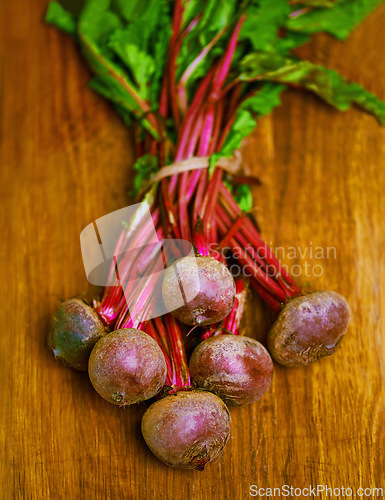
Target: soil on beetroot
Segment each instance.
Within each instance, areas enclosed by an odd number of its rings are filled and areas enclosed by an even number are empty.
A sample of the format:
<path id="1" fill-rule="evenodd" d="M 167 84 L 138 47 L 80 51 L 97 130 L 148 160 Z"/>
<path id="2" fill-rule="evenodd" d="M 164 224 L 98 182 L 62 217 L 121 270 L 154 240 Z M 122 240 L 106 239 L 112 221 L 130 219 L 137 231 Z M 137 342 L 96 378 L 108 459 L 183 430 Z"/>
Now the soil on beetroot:
<path id="1" fill-rule="evenodd" d="M 148 399 L 154 396 L 161 390 L 165 383 L 167 367 L 164 356 L 159 346 L 147 333 L 134 329 L 122 329 L 113 332 L 100 339 L 92 350 L 89 361 L 89 375 L 91 382 L 98 394 L 112 404 L 123 406 L 140 402 Z"/>
<path id="2" fill-rule="evenodd" d="M 168 465 L 177 468 L 203 470 L 205 465 L 220 456 L 226 444 L 230 434 L 230 415 L 228 409 L 221 399 L 211 393 L 203 391 L 180 391 L 156 402 L 148 408 L 143 416 L 141 425 L 143 437 L 154 455 Z"/>
<path id="3" fill-rule="evenodd" d="M 292 367 L 311 364 L 324 357 L 332 354 L 337 350 L 348 327 L 350 315 L 349 307 L 344 297 L 334 291 L 316 291 L 300 297 L 290 299 L 283 308 L 268 334 L 267 341 L 268 350 L 275 361 L 283 365 Z"/>
<path id="4" fill-rule="evenodd" d="M 95 310 L 79 299 L 69 299 L 62 303 L 57 310 L 51 321 L 48 337 L 48 346 L 53 353 L 56 359 L 73 368 L 80 370 L 87 370 L 90 353 L 96 342 L 108 332 L 100 320 Z"/>

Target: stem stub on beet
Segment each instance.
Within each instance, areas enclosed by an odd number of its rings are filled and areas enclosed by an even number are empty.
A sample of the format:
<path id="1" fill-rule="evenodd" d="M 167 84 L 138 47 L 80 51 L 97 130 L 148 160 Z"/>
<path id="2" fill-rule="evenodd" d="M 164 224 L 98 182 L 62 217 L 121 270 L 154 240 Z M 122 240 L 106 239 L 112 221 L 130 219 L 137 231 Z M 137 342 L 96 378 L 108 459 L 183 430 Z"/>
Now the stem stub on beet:
<path id="1" fill-rule="evenodd" d="M 292 367 L 310 364 L 326 356 L 333 354 L 339 346 L 348 326 L 350 315 L 349 307 L 344 297 L 333 291 L 316 291 L 300 297 L 290 299 L 283 308 L 268 334 L 268 349 L 274 360 L 283 365 Z"/>
<path id="2" fill-rule="evenodd" d="M 162 292 L 165 305 L 172 315 L 182 322 L 189 325 L 210 325 L 218 322 L 228 315 L 232 308 L 235 296 L 235 285 L 233 277 L 225 265 L 211 257 L 205 256 L 189 256 L 178 260 L 167 270 L 163 283 Z M 179 305 L 182 297 L 185 304 L 176 309 L 175 304 Z"/>
<path id="3" fill-rule="evenodd" d="M 68 299 L 60 305 L 52 319 L 48 336 L 48 344 L 56 359 L 63 362 L 73 368 L 80 370 L 87 370 L 89 357 L 92 349 L 97 341 L 106 334 L 108 330 L 104 327 L 95 310 L 79 299 Z"/>
<path id="4" fill-rule="evenodd" d="M 228 409 L 221 399 L 211 393 L 203 391 L 179 391 L 160 400 L 151 405 L 143 415 L 141 427 L 143 436 L 151 451 L 164 463 L 175 468 L 204 470 L 205 464 L 220 456 L 230 434 L 230 415 Z"/>

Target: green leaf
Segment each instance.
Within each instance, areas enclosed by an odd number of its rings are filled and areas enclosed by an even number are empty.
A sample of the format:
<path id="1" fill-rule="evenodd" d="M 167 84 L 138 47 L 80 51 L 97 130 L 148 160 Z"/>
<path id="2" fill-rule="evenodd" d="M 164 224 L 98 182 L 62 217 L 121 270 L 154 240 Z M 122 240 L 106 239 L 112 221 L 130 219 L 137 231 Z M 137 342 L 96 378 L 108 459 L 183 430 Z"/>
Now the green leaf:
<path id="1" fill-rule="evenodd" d="M 258 117 L 266 115 L 270 113 L 274 107 L 280 105 L 280 94 L 286 88 L 284 85 L 273 83 L 266 83 L 240 105 L 237 112 L 236 118 L 233 125 L 230 129 L 220 152 L 214 153 L 209 160 L 209 173 L 211 174 L 221 157 L 229 157 L 233 154 L 235 150 L 239 149 L 243 139 L 250 135 L 256 126 Z"/>
<path id="2" fill-rule="evenodd" d="M 253 205 L 253 200 L 251 190 L 248 184 L 241 184 L 236 186 L 233 193 L 235 201 L 236 201 L 241 209 L 242 210 L 246 212 L 250 211 Z"/>
<path id="3" fill-rule="evenodd" d="M 118 12 L 123 19 L 127 22 L 131 22 L 143 13 L 143 10 L 147 10 L 146 2 L 143 2 L 143 0 L 129 0 L 131 1 L 123 0 L 112 0 L 111 7 Z"/>
<path id="4" fill-rule="evenodd" d="M 271 81 L 298 86 L 313 92 L 331 105 L 342 111 L 346 110 L 353 104 L 374 115 L 381 124 L 385 124 L 385 103 L 356 83 L 349 83 L 335 71 L 327 69 L 309 62 L 286 58 L 276 54 L 253 53 L 244 58 L 242 65 L 244 72 L 239 76 L 241 80 L 250 81 L 254 80 Z"/>
<path id="5" fill-rule="evenodd" d="M 227 155 L 221 151 L 222 152 L 218 152 L 211 155 L 209 159 L 209 168 L 208 170 L 210 177 L 213 172 L 218 162 L 222 157 L 226 156 L 230 156 L 231 155 Z"/>
<path id="6" fill-rule="evenodd" d="M 201 53 L 218 34 L 225 28 L 229 28 L 205 56 L 199 62 L 189 79 L 189 87 L 192 88 L 194 82 L 206 75 L 212 65 L 214 60 L 222 54 L 227 41 L 231 33 L 231 27 L 239 16 L 237 0 L 190 0 L 186 5 L 186 10 L 184 15 L 185 25 L 192 21 L 199 14 L 201 14 L 201 18 L 196 26 L 186 37 L 181 47 L 177 62 L 177 81 L 180 78 L 188 66 L 199 57 Z"/>
<path id="7" fill-rule="evenodd" d="M 150 100 L 153 104 L 159 102 L 160 92 L 162 84 L 164 71 L 166 63 L 167 54 L 169 42 L 171 35 L 171 27 L 165 20 L 163 24 L 163 29 L 158 31 L 158 37 L 153 43 L 153 60 L 156 61 L 155 68 L 149 86 L 149 94 Z"/>
<path id="8" fill-rule="evenodd" d="M 240 109 L 245 109 L 250 111 L 259 116 L 263 116 L 269 114 L 273 109 L 281 104 L 280 96 L 282 92 L 286 87 L 285 85 L 275 83 L 271 82 L 267 82 L 252 95 L 247 99 L 240 105 Z"/>
<path id="9" fill-rule="evenodd" d="M 131 127 L 135 118 L 132 114 L 123 107 L 116 103 L 115 102 L 114 106 L 116 110 L 127 127 Z"/>
<path id="10" fill-rule="evenodd" d="M 282 30 L 287 22 L 291 9 L 287 0 L 253 0 L 247 12 L 247 17 L 240 34 L 241 41 L 250 43 L 253 50 L 266 52 L 279 53 L 286 55 L 294 48 L 301 46 L 308 40 L 309 36 L 300 32 L 296 32 L 285 29 L 285 37 Z M 249 51 L 246 46 L 246 55 Z"/>
<path id="11" fill-rule="evenodd" d="M 239 206 L 243 211 L 247 212 L 251 210 L 253 205 L 252 193 L 249 185 L 245 184 L 241 184 L 234 186 L 229 180 L 225 178 L 224 183 L 233 196 Z"/>
<path id="12" fill-rule="evenodd" d="M 137 106 L 136 102 L 132 96 L 124 90 L 124 89 L 116 80 L 112 75 L 106 74 L 100 74 L 93 78 L 89 83 L 89 87 L 114 103 L 118 105 L 122 108 L 129 112 L 133 110 L 137 110 Z M 137 119 L 138 117 L 137 113 L 136 115 Z"/>
<path id="13" fill-rule="evenodd" d="M 147 0 L 145 9 L 142 2 L 130 14 L 132 18 L 126 27 L 115 30 L 109 38 L 108 47 L 118 58 L 119 63 L 123 65 L 124 69 L 130 77 L 142 98 L 150 100 L 153 110 L 157 108 L 170 35 L 171 35 L 169 2 L 165 0 Z"/>
<path id="14" fill-rule="evenodd" d="M 226 27 L 232 24 L 232 23 L 237 17 L 237 10 L 238 4 L 237 0 L 206 0 L 202 9 L 203 14 L 199 24 L 202 37 L 205 32 L 217 32 Z"/>
<path id="15" fill-rule="evenodd" d="M 240 147 L 243 139 L 251 134 L 256 126 L 256 119 L 248 109 L 239 108 L 235 121 L 227 136 L 222 149 L 223 156 L 231 156 L 235 150 Z"/>
<path id="16" fill-rule="evenodd" d="M 84 8 L 80 16 L 78 29 L 87 40 L 98 46 L 101 52 L 105 51 L 110 35 L 118 28 L 122 27 L 123 25 L 122 21 L 118 15 L 110 10 L 110 0 L 87 0 Z"/>
<path id="17" fill-rule="evenodd" d="M 141 188 L 145 180 L 148 180 L 151 176 L 151 175 L 157 171 L 159 167 L 158 162 L 158 158 L 153 155 L 146 154 L 136 160 L 133 169 L 137 172 L 134 178 L 133 184 L 133 188 L 131 192 L 131 196 L 136 197 L 140 191 Z"/>
<path id="18" fill-rule="evenodd" d="M 299 0 L 295 2 L 292 2 L 292 4 L 301 6 L 320 7 L 326 8 L 330 8 L 334 7 L 338 0 Z"/>
<path id="19" fill-rule="evenodd" d="M 155 63 L 151 56 L 147 53 L 147 48 L 142 48 L 137 44 L 137 40 L 141 40 L 141 31 L 138 25 L 129 26 L 123 30 L 115 30 L 108 43 L 108 47 L 119 56 L 121 60 L 128 69 L 137 88 L 142 98 L 148 99 L 148 84 L 154 72 L 155 67 Z"/>
<path id="20" fill-rule="evenodd" d="M 372 113 L 383 123 L 385 119 L 384 104 L 357 84 L 346 82 L 338 73 L 304 61 L 299 61 L 289 57 L 290 50 L 308 41 L 309 34 L 324 30 L 343 39 L 381 0 L 303 0 L 294 3 L 287 0 L 184 0 L 183 29 L 200 14 L 199 22 L 184 39 L 177 59 L 176 81 L 217 34 L 226 29 L 218 41 L 194 68 L 188 80 L 186 91 L 189 103 L 193 91 L 218 57 L 223 54 L 232 30 L 243 9 L 248 13 L 242 28 L 229 79 L 233 78 L 245 81 L 244 95 L 254 88 L 256 92 L 243 101 L 236 113 L 236 118 L 225 140 L 222 150 L 210 159 L 210 169 L 223 156 L 230 156 L 240 145 L 244 137 L 250 134 L 256 125 L 258 116 L 267 114 L 280 103 L 280 94 L 287 84 L 311 90 L 337 109 L 345 110 L 353 103 Z M 153 115 L 158 105 L 168 46 L 172 29 L 172 14 L 174 2 L 167 0 L 87 0 L 78 18 L 67 12 L 56 2 L 49 4 L 46 20 L 78 38 L 83 52 L 95 76 L 89 85 L 112 102 L 127 125 L 136 120 L 159 141 L 157 118 Z M 166 132 L 172 142 L 174 138 L 174 124 L 167 121 Z M 251 47 L 255 52 L 247 55 Z"/>
<path id="21" fill-rule="evenodd" d="M 284 37 L 280 38 L 276 40 L 274 45 L 275 51 L 283 55 L 287 55 L 295 48 L 299 47 L 305 43 L 309 40 L 309 35 L 299 32 L 295 32 L 287 31 Z"/>
<path id="22" fill-rule="evenodd" d="M 183 15 L 184 19 L 184 27 L 185 27 L 203 10 L 204 6 L 204 4 L 202 0 L 191 0 L 187 2 L 185 2 L 185 6 Z"/>
<path id="23" fill-rule="evenodd" d="M 284 25 L 290 12 L 289 2 L 286 0 L 260 0 L 257 2 L 254 1 L 248 9 L 247 17 L 245 22 L 242 27 L 240 35 L 240 40 L 247 40 L 251 43 L 253 50 L 262 50 L 267 52 L 274 49 L 275 42 L 278 40 L 278 31 L 280 27 Z"/>
<path id="24" fill-rule="evenodd" d="M 335 2 L 334 8 L 322 8 L 310 10 L 309 12 L 301 14 L 288 20 L 286 26 L 289 30 L 302 32 L 308 34 L 324 31 L 342 40 L 347 38 L 351 32 L 370 12 L 380 4 L 384 0 L 345 0 Z"/>
<path id="25" fill-rule="evenodd" d="M 230 156 L 241 146 L 242 140 L 251 134 L 256 126 L 258 116 L 262 116 L 270 113 L 272 109 L 280 104 L 280 95 L 286 86 L 273 83 L 269 83 L 264 85 L 240 105 L 238 109 L 235 121 L 226 138 L 221 151 L 222 156 Z"/>
<path id="26" fill-rule="evenodd" d="M 87 0 L 86 4 L 80 16 L 78 24 L 78 33 L 83 53 L 91 68 L 97 74 L 109 74 L 109 69 L 114 65 L 112 59 L 112 54 L 107 45 L 109 37 L 116 29 L 122 26 L 121 22 L 118 16 L 114 13 L 109 12 L 110 0 Z"/>
<path id="27" fill-rule="evenodd" d="M 226 138 L 225 142 L 220 152 L 214 153 L 209 160 L 209 174 L 213 172 L 220 158 L 224 157 L 230 157 L 241 145 L 243 139 L 250 135 L 256 126 L 257 122 L 257 117 L 269 114 L 275 106 L 281 105 L 280 94 L 286 88 L 285 85 L 274 83 L 265 83 L 261 88 L 257 89 L 256 93 L 244 101 L 238 109 L 237 113 L 237 117 Z M 251 209 L 252 205 L 252 197 L 250 188 L 247 184 L 243 184 L 236 187 L 233 192 L 235 198 L 241 209 L 247 211 Z"/>
<path id="28" fill-rule="evenodd" d="M 47 23 L 52 24 L 62 31 L 72 36 L 76 36 L 76 17 L 72 14 L 66 11 L 59 3 L 55 2 L 50 2 L 46 13 L 45 20 Z"/>
<path id="29" fill-rule="evenodd" d="M 81 14 L 78 25 L 78 33 L 84 56 L 97 76 L 91 84 L 93 88 L 128 112 L 134 115 L 152 135 L 157 140 L 159 136 L 157 131 L 146 115 L 149 110 L 149 104 L 145 101 L 124 67 L 115 60 L 112 52 L 108 45 L 110 36 L 122 27 L 122 22 L 117 14 L 109 11 L 110 0 L 88 0 Z"/>

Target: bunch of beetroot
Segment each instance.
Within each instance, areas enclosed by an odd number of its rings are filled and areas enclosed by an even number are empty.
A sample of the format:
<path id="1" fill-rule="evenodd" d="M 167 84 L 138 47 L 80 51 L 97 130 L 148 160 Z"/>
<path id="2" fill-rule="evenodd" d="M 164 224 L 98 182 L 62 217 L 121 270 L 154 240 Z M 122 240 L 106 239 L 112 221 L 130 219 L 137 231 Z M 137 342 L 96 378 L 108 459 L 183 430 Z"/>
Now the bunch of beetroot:
<path id="1" fill-rule="evenodd" d="M 107 401 L 121 407 L 155 398 L 143 416 L 142 432 L 147 445 L 160 460 L 174 467 L 199 469 L 221 454 L 230 434 L 230 415 L 225 403 L 240 405 L 257 402 L 270 387 L 274 360 L 285 366 L 307 365 L 336 351 L 349 323 L 349 308 L 344 298 L 331 290 L 303 294 L 260 236 L 256 222 L 250 214 L 250 185 L 258 180 L 244 175 L 236 150 L 256 125 L 256 120 L 279 103 L 279 95 L 287 84 L 313 91 L 340 110 L 354 102 L 384 121 L 385 105 L 361 87 L 348 83 L 334 72 L 291 57 L 289 50 L 307 40 L 305 16 L 326 16 L 326 9 L 309 7 L 296 12 L 287 1 L 279 1 L 269 8 L 269 1 L 229 1 L 225 4 L 213 0 L 137 1 L 88 0 L 79 16 L 66 12 L 56 2 L 49 6 L 47 20 L 76 37 L 95 76 L 91 86 L 112 101 L 126 123 L 133 124 L 137 154 L 135 187 L 137 198 L 152 213 L 149 223 L 141 221 L 140 212 L 130 221 L 123 221 L 104 295 L 90 305 L 77 298 L 62 302 L 52 321 L 48 342 L 56 358 L 77 369 L 88 370 L 92 386 Z M 249 284 L 279 316 L 267 336 L 266 348 L 254 339 L 239 335 Z M 165 264 L 152 240 L 154 226 L 159 242 L 184 240 L 192 243 L 195 254 L 181 255 L 177 252 Z M 187 325 L 197 344 L 188 364 L 181 325 Z M 242 272 L 234 279 L 228 263 L 235 261 Z M 155 313 L 160 302 L 168 313 L 161 317 Z M 133 256 L 129 249 L 144 248 Z M 141 286 L 132 286 L 139 278 Z M 166 266 L 165 273 L 156 272 Z"/>

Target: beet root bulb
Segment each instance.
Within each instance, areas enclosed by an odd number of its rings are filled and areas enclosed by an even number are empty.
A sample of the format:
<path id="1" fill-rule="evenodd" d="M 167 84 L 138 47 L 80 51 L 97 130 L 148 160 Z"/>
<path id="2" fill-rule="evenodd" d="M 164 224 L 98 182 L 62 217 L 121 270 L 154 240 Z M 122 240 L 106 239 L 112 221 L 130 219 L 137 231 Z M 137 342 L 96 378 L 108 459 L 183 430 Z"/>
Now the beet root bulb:
<path id="1" fill-rule="evenodd" d="M 259 400 L 269 388 L 272 379 L 273 365 L 270 355 L 262 344 L 251 338 L 228 334 L 221 334 L 201 342 L 195 349 L 190 359 L 189 367 L 191 379 L 195 386 L 213 392 L 226 402 L 236 405 L 250 404 Z"/>
<path id="2" fill-rule="evenodd" d="M 52 319 L 48 336 L 48 346 L 53 353 L 56 359 L 73 368 L 80 370 L 87 370 L 89 357 L 92 349 L 97 341 L 107 333 L 107 329 L 105 328 L 95 310 L 79 299 L 68 299 L 60 305 Z"/>
<path id="3" fill-rule="evenodd" d="M 175 468 L 203 470 L 205 465 L 220 456 L 226 444 L 230 434 L 230 415 L 228 409 L 221 399 L 211 393 L 203 391 L 180 391 L 174 394 L 167 396 L 151 405 L 143 415 L 141 427 L 144 439 L 154 455 L 166 464 Z"/>
<path id="4" fill-rule="evenodd" d="M 189 256 L 178 260 L 168 268 L 164 278 L 162 292 L 164 303 L 168 311 L 181 322 L 190 325 L 209 325 L 220 321 L 229 314 L 233 306 L 235 295 L 235 285 L 233 277 L 225 265 L 211 257 L 205 256 Z"/>
<path id="5" fill-rule="evenodd" d="M 136 329 L 121 329 L 113 332 L 100 339 L 92 350 L 89 362 L 89 375 L 92 385 L 101 397 L 113 404 L 123 406 L 140 402 L 155 396 L 162 388 L 165 382 L 167 369 L 164 356 L 159 346 L 148 334 Z"/>
<path id="6" fill-rule="evenodd" d="M 311 364 L 324 357 L 332 354 L 337 350 L 349 324 L 350 313 L 348 304 L 344 298 L 336 292 L 328 291 L 317 291 L 300 297 L 290 299 L 283 308 L 268 334 L 267 343 L 269 351 L 274 360 L 283 365 L 292 367 Z"/>

